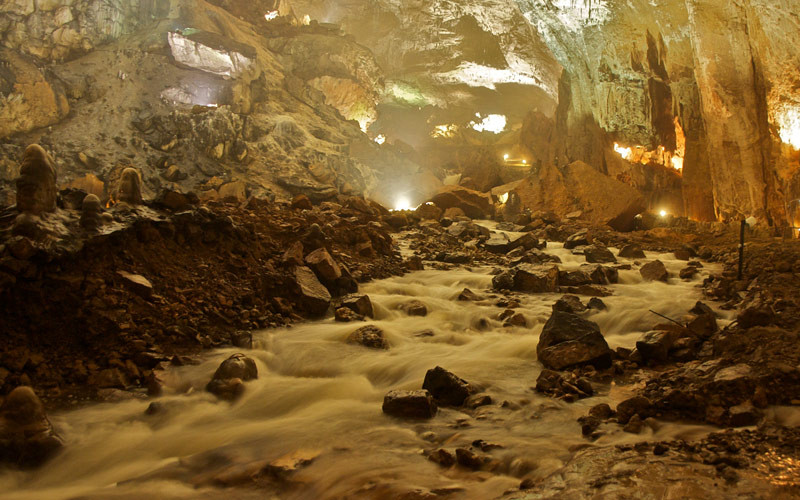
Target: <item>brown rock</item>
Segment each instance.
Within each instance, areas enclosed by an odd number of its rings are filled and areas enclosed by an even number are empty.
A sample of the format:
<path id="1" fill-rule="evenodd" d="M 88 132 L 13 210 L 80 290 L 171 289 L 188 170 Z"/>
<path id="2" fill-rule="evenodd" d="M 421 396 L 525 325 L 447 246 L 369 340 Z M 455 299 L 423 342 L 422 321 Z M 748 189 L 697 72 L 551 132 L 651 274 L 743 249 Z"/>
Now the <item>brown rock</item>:
<path id="1" fill-rule="evenodd" d="M 540 362 L 549 369 L 560 370 L 575 366 L 592 365 L 596 368 L 608 368 L 611 364 L 611 351 L 596 324 L 571 313 L 554 310 L 551 316 L 542 330 L 537 347 L 537 355 Z"/>
<path id="2" fill-rule="evenodd" d="M 389 349 L 389 345 L 385 338 L 384 333 L 380 328 L 372 325 L 368 325 L 360 328 L 349 335 L 346 340 L 346 343 L 359 345 L 374 349 Z"/>
<path id="3" fill-rule="evenodd" d="M 665 282 L 668 280 L 669 274 L 666 268 L 662 262 L 658 260 L 656 260 L 646 264 L 641 267 L 640 272 L 641 276 L 647 281 L 661 281 Z"/>
<path id="4" fill-rule="evenodd" d="M 103 207 L 99 198 L 95 194 L 90 194 L 83 198 L 80 223 L 82 227 L 88 231 L 93 231 L 98 229 L 103 222 L 102 217 Z"/>
<path id="5" fill-rule="evenodd" d="M 299 266 L 303 265 L 304 261 L 303 254 L 303 244 L 299 241 L 295 241 L 297 242 L 292 243 L 289 247 L 284 253 L 281 258 L 282 263 L 287 266 Z"/>
<path id="6" fill-rule="evenodd" d="M 313 316 L 321 316 L 326 313 L 331 301 L 331 296 L 329 291 L 320 282 L 315 274 L 310 268 L 303 266 L 298 266 L 295 270 L 295 287 L 300 296 L 301 306 Z"/>
<path id="7" fill-rule="evenodd" d="M 342 276 L 342 270 L 325 248 L 320 248 L 305 256 L 305 263 L 312 269 L 323 283 L 329 284 L 333 284 L 336 280 Z"/>
<path id="8" fill-rule="evenodd" d="M 17 192 L 17 208 L 20 212 L 38 215 L 56 210 L 57 192 L 56 187 L 57 175 L 53 160 L 47 152 L 40 146 L 36 144 L 31 144 L 26 149 L 20 169 L 20 175 L 16 182 Z"/>
<path id="9" fill-rule="evenodd" d="M 205 389 L 220 398 L 231 401 L 241 396 L 244 389 L 243 382 L 253 380 L 258 378 L 258 373 L 255 361 L 243 354 L 235 354 L 222 362 L 210 380 Z"/>
<path id="10" fill-rule="evenodd" d="M 438 404 L 448 406 L 461 406 L 468 397 L 475 391 L 468 382 L 441 367 L 438 366 L 433 369 L 428 370 L 425 377 L 422 388 L 430 392 Z"/>
<path id="11" fill-rule="evenodd" d="M 125 286 L 135 293 L 143 298 L 150 298 L 153 293 L 153 286 L 151 282 L 141 275 L 129 273 L 121 270 L 116 273 L 120 278 L 124 286 Z"/>
<path id="12" fill-rule="evenodd" d="M 313 208 L 313 204 L 306 194 L 299 194 L 293 198 L 291 202 L 291 208 L 299 210 L 310 210 Z"/>
<path id="13" fill-rule="evenodd" d="M 436 415 L 437 407 L 431 394 L 427 390 L 407 391 L 393 390 L 386 394 L 382 408 L 383 412 L 389 415 L 402 418 L 415 419 L 429 419 Z"/>
<path id="14" fill-rule="evenodd" d="M 116 200 L 121 203 L 125 203 L 134 206 L 142 204 L 142 181 L 140 172 L 136 169 L 132 168 L 125 168 L 122 173 L 117 190 Z"/>
<path id="15" fill-rule="evenodd" d="M 410 316 L 427 316 L 428 312 L 427 307 L 425 304 L 418 300 L 412 300 L 399 306 L 399 309 L 403 311 Z"/>
<path id="16" fill-rule="evenodd" d="M 430 200 L 438 207 L 445 210 L 452 208 L 458 208 L 467 216 L 474 219 L 480 219 L 489 218 L 493 213 L 493 204 L 489 195 L 460 186 L 445 186 Z M 445 216 L 452 218 L 446 211 Z"/>
<path id="17" fill-rule="evenodd" d="M 0 408 L 0 462 L 10 463 L 24 467 L 35 467 L 40 465 L 50 458 L 62 448 L 63 444 L 46 415 L 41 401 L 30 387 L 17 387 L 8 395 Z"/>

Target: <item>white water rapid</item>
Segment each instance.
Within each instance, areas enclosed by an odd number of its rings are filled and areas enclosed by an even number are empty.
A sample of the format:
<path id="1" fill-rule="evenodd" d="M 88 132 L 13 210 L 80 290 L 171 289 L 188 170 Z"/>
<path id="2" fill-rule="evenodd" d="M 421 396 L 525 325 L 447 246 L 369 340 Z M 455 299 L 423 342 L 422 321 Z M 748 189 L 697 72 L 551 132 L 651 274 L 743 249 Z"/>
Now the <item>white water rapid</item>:
<path id="1" fill-rule="evenodd" d="M 362 498 L 425 498 L 432 491 L 449 498 L 491 499 L 518 485 L 521 477 L 543 477 L 558 469 L 577 447 L 649 440 L 698 437 L 712 430 L 708 427 L 664 423 L 657 432 L 647 427 L 641 436 L 622 433 L 616 425 L 601 428 L 609 432 L 594 443 L 583 438 L 576 420 L 592 406 L 606 401 L 612 405 L 631 394 L 634 388 L 597 385 L 600 395 L 570 404 L 535 393 L 532 388 L 541 369 L 535 355 L 538 336 L 560 294 L 521 295 L 522 311 L 530 326 L 506 328 L 495 317 L 504 310 L 494 305 L 499 297 L 491 292 L 491 268 L 456 269 L 448 271 L 421 271 L 364 285 L 361 291 L 369 295 L 377 313 L 373 323 L 385 331 L 391 348 L 384 352 L 344 343 L 347 335 L 364 324 L 336 323 L 330 319 L 255 334 L 255 348 L 245 353 L 257 361 L 259 378 L 246 384 L 245 396 L 231 405 L 202 390 L 221 361 L 240 349 L 209 352 L 201 365 L 174 368 L 165 375 L 169 394 L 160 399 L 166 410 L 159 415 L 145 416 L 150 399 L 100 404 L 50 416 L 66 443 L 64 452 L 35 472 L 0 472 L 0 500 L 114 499 L 253 498 L 305 499 Z M 668 255 L 648 254 L 648 260 L 659 258 L 673 275 L 669 283 L 643 282 L 637 269 L 620 271 L 620 284 L 610 286 L 615 295 L 602 299 L 610 308 L 587 317 L 598 324 L 612 347 L 632 347 L 640 335 L 662 320 L 647 311 L 651 309 L 679 319 L 702 297 L 697 286 L 714 268 L 708 264 L 693 281 L 681 281 L 676 274 L 685 264 Z M 444 407 L 431 421 L 402 421 L 382 414 L 381 401 L 389 389 L 420 389 L 426 370 L 440 365 L 489 393 L 495 404 L 467 412 Z M 268 462 L 300 449 L 317 457 L 277 486 L 215 489 L 214 476 L 259 461 Z M 422 450 L 443 447 L 451 450 L 479 439 L 502 446 L 487 452 L 499 462 L 494 472 L 476 472 L 457 467 L 446 470 L 426 459 Z M 562 258 L 561 269 L 574 269 L 586 261 L 551 242 L 547 251 Z M 409 317 L 397 307 L 412 298 L 422 301 L 430 311 L 426 317 Z M 458 302 L 455 297 L 466 287 L 487 298 L 481 302 Z M 483 318 L 490 320 L 488 330 L 475 328 Z M 418 496 L 401 496 L 418 489 Z"/>

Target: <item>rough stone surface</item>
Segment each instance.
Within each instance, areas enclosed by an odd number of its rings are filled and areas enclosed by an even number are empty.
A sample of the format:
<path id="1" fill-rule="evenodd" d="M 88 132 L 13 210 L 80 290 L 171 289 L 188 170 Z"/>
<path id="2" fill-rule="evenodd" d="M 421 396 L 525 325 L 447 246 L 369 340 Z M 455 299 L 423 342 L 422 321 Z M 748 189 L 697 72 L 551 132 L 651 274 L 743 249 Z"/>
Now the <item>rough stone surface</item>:
<path id="1" fill-rule="evenodd" d="M 383 412 L 391 416 L 409 419 L 428 419 L 434 417 L 437 412 L 437 407 L 432 395 L 427 390 L 407 391 L 394 390 L 387 393 L 384 399 L 382 407 Z"/>
<path id="2" fill-rule="evenodd" d="M 56 187 L 57 175 L 53 160 L 47 152 L 40 146 L 35 143 L 27 147 L 20 169 L 20 175 L 16 182 L 17 194 L 17 209 L 21 212 L 36 215 L 55 211 L 57 192 Z"/>
<path id="3" fill-rule="evenodd" d="M 380 328 L 370 325 L 359 328 L 351 333 L 345 341 L 349 344 L 355 344 L 374 349 L 386 350 L 390 347 L 388 342 L 385 338 L 384 333 Z"/>
<path id="4" fill-rule="evenodd" d="M 7 463 L 23 467 L 35 467 L 41 465 L 61 449 L 63 444 L 46 415 L 41 401 L 30 387 L 18 387 L 8 394 L 0 407 L 0 462 Z"/>
<path id="5" fill-rule="evenodd" d="M 464 402 L 474 391 L 469 383 L 441 367 L 437 366 L 426 373 L 422 388 L 430 392 L 436 400 L 438 404 L 445 406 L 462 406 Z"/>
<path id="6" fill-rule="evenodd" d="M 667 281 L 669 277 L 669 273 L 664 265 L 661 261 L 656 260 L 646 264 L 641 267 L 640 272 L 641 276 L 647 281 Z"/>
<path id="7" fill-rule="evenodd" d="M 611 351 L 608 345 L 596 324 L 571 313 L 555 310 L 544 326 L 537 345 L 537 355 L 540 362 L 549 369 L 560 370 L 575 366 L 592 365 L 596 368 L 604 368 L 611 365 Z"/>

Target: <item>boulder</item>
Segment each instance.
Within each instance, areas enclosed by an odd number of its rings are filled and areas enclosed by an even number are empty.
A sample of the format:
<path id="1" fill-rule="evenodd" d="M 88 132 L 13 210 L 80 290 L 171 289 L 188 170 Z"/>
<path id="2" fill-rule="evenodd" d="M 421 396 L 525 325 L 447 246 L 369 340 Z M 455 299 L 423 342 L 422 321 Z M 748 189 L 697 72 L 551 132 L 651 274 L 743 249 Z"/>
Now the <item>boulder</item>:
<path id="1" fill-rule="evenodd" d="M 424 203 L 415 209 L 414 214 L 422 220 L 435 220 L 437 221 L 441 219 L 443 213 L 442 209 L 431 203 Z"/>
<path id="2" fill-rule="evenodd" d="M 389 349 L 389 345 L 385 338 L 384 333 L 380 328 L 372 325 L 368 325 L 358 329 L 350 334 L 346 339 L 346 343 L 351 344 L 360 345 L 368 348 L 385 350 Z"/>
<path id="3" fill-rule="evenodd" d="M 336 280 L 342 276 L 342 272 L 339 266 L 333 258 L 325 248 L 320 248 L 310 253 L 305 257 L 305 261 L 309 268 L 313 270 L 320 280 L 320 281 L 329 286 L 333 284 Z"/>
<path id="4" fill-rule="evenodd" d="M 582 270 L 578 270 L 574 271 L 559 271 L 559 286 L 577 286 L 586 285 L 594 283 L 592 277 L 586 272 Z"/>
<path id="5" fill-rule="evenodd" d="M 555 310 L 576 314 L 586 311 L 587 307 L 580 301 L 579 297 L 572 295 L 564 295 L 551 307 Z"/>
<path id="6" fill-rule="evenodd" d="M 461 406 L 470 395 L 475 392 L 469 383 L 441 367 L 438 366 L 433 369 L 428 370 L 425 377 L 422 388 L 430 392 L 433 396 L 438 404 L 446 406 Z"/>
<path id="7" fill-rule="evenodd" d="M 437 412 L 437 407 L 432 395 L 426 390 L 409 391 L 393 390 L 385 395 L 382 407 L 383 413 L 396 417 L 410 419 L 428 419 L 434 417 Z"/>
<path id="8" fill-rule="evenodd" d="M 588 246 L 590 243 L 588 237 L 587 230 L 584 229 L 568 237 L 564 244 L 564 248 L 570 250 L 574 249 L 581 246 Z"/>
<path id="9" fill-rule="evenodd" d="M 141 205 L 143 201 L 142 196 L 142 181 L 140 172 L 136 169 L 132 168 L 125 168 L 122 173 L 117 189 L 116 200 L 120 203 L 125 203 L 132 206 Z"/>
<path id="10" fill-rule="evenodd" d="M 641 355 L 644 361 L 667 362 L 669 352 L 677 338 L 676 332 L 672 331 L 649 331 L 643 335 L 641 339 L 636 342 L 636 348 Z"/>
<path id="11" fill-rule="evenodd" d="M 484 248 L 488 251 L 492 253 L 499 254 L 504 254 L 508 252 L 511 248 L 510 242 L 508 237 L 503 233 L 492 233 L 490 237 L 484 244 Z"/>
<path id="12" fill-rule="evenodd" d="M 458 208 L 468 217 L 475 219 L 483 219 L 490 218 L 493 213 L 493 205 L 490 194 L 489 195 L 460 186 L 443 186 L 439 191 L 431 200 L 438 207 L 445 210 L 445 216 L 452 218 L 451 214 L 448 214 L 447 210 L 453 208 Z"/>
<path id="13" fill-rule="evenodd" d="M 17 196 L 17 208 L 20 212 L 35 215 L 40 215 L 47 212 L 52 212 L 56 211 L 57 195 L 56 187 L 57 175 L 53 160 L 47 152 L 40 146 L 36 144 L 30 144 L 26 150 L 20 168 L 20 177 L 16 180 Z"/>
<path id="14" fill-rule="evenodd" d="M 668 280 L 669 274 L 664 264 L 659 259 L 646 264 L 641 267 L 640 272 L 641 276 L 647 281 L 661 281 L 665 282 Z"/>
<path id="15" fill-rule="evenodd" d="M 582 264 L 579 270 L 588 274 L 590 278 L 590 283 L 601 285 L 605 285 L 618 283 L 619 279 L 619 272 L 616 268 L 594 264 Z"/>
<path id="16" fill-rule="evenodd" d="M 41 401 L 30 387 L 23 386 L 15 389 L 8 395 L 0 408 L 0 462 L 7 463 L 26 468 L 39 466 L 54 455 L 63 447 L 63 443 L 56 433 L 45 413 L 43 405 Z"/>
<path id="17" fill-rule="evenodd" d="M 304 264 L 303 251 L 303 245 L 301 241 L 296 241 L 290 245 L 283 254 L 281 258 L 282 264 L 286 266 L 301 266 Z"/>
<path id="18" fill-rule="evenodd" d="M 555 370 L 561 370 L 578 366 L 591 365 L 599 369 L 608 368 L 611 364 L 611 351 L 597 324 L 582 318 L 572 313 L 555 310 L 544 326 L 537 347 L 537 355 L 539 360 L 545 367 Z"/>
<path id="19" fill-rule="evenodd" d="M 531 233 L 528 232 L 516 238 L 511 239 L 509 243 L 509 251 L 518 248 L 522 248 L 525 250 L 540 249 L 544 249 L 547 245 L 546 241 L 541 241 Z"/>
<path id="20" fill-rule="evenodd" d="M 616 259 L 609 249 L 595 245 L 590 245 L 585 247 L 583 252 L 587 262 L 590 263 L 615 263 Z"/>
<path id="21" fill-rule="evenodd" d="M 620 424 L 627 424 L 634 415 L 639 415 L 639 417 L 643 419 L 648 417 L 651 411 L 652 406 L 650 401 L 648 398 L 641 396 L 636 396 L 620 402 L 616 409 L 617 419 Z"/>
<path id="22" fill-rule="evenodd" d="M 600 311 L 607 310 L 607 305 L 600 299 L 596 297 L 592 297 L 587 304 L 587 308 Z"/>
<path id="23" fill-rule="evenodd" d="M 348 308 L 344 307 L 337 307 L 334 312 L 334 317 L 335 321 L 340 322 L 364 321 L 364 316 L 361 315 Z"/>
<path id="24" fill-rule="evenodd" d="M 296 291 L 300 296 L 300 304 L 303 309 L 313 316 L 323 316 L 327 311 L 331 301 L 331 295 L 327 289 L 318 279 L 316 275 L 310 268 L 303 266 L 299 266 L 295 268 L 294 274 Z"/>
<path id="25" fill-rule="evenodd" d="M 583 212 L 581 218 L 597 225 L 608 225 L 618 231 L 627 231 L 633 229 L 634 217 L 647 207 L 642 195 L 637 189 L 599 171 L 587 163 L 577 161 L 565 166 L 545 165 L 534 174 L 520 181 L 512 191 L 519 196 L 522 208 L 527 208 L 533 211 L 551 211 L 562 218 L 578 210 Z"/>
<path id="26" fill-rule="evenodd" d="M 513 282 L 513 290 L 529 293 L 553 293 L 558 291 L 559 283 L 559 270 L 557 266 L 548 267 L 523 264 L 514 269 Z"/>
<path id="27" fill-rule="evenodd" d="M 631 259 L 643 259 L 647 257 L 644 252 L 640 246 L 636 244 L 628 244 L 621 249 L 618 253 L 619 257 Z"/>
<path id="28" fill-rule="evenodd" d="M 399 306 L 399 309 L 403 311 L 410 316 L 427 316 L 428 312 L 427 307 L 425 304 L 418 300 L 412 300 Z"/>
<path id="29" fill-rule="evenodd" d="M 340 301 L 341 306 L 349 309 L 362 316 L 374 318 L 374 308 L 368 295 L 350 294 L 343 297 Z"/>
<path id="30" fill-rule="evenodd" d="M 466 288 L 458 295 L 457 300 L 460 301 L 479 301 L 484 299 L 476 294 L 468 288 Z"/>

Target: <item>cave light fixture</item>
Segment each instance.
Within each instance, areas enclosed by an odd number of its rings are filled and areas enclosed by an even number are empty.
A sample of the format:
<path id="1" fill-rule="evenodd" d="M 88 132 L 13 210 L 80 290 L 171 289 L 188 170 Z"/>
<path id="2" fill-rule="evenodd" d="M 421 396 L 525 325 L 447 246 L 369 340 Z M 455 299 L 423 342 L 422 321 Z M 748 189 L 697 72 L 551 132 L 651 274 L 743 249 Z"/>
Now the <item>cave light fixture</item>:
<path id="1" fill-rule="evenodd" d="M 499 134 L 505 130 L 507 125 L 507 119 L 505 115 L 495 114 L 490 114 L 485 117 L 476 112 L 476 117 L 478 121 L 473 121 L 468 125 L 473 129 L 479 132 L 490 132 L 495 134 Z"/>
<path id="2" fill-rule="evenodd" d="M 510 156 L 507 152 L 503 157 L 504 161 L 509 161 Z"/>
<path id="3" fill-rule="evenodd" d="M 501 204 L 506 204 L 509 198 L 509 193 L 507 192 L 498 197 L 498 201 L 499 200 Z"/>
<path id="4" fill-rule="evenodd" d="M 668 215 L 667 211 L 662 209 L 661 211 L 660 209 L 659 215 L 663 218 L 667 216 Z"/>
<path id="5" fill-rule="evenodd" d="M 277 19 L 279 16 L 279 11 L 276 10 L 266 13 L 264 17 L 266 21 L 271 21 Z"/>
<path id="6" fill-rule="evenodd" d="M 386 138 L 385 135 L 381 134 L 380 134 L 374 138 L 374 142 L 380 145 L 382 145 L 386 142 Z"/>
<path id="7" fill-rule="evenodd" d="M 403 195 L 398 197 L 395 202 L 394 207 L 391 211 L 404 211 L 413 210 L 417 207 L 413 207 L 407 196 Z"/>

